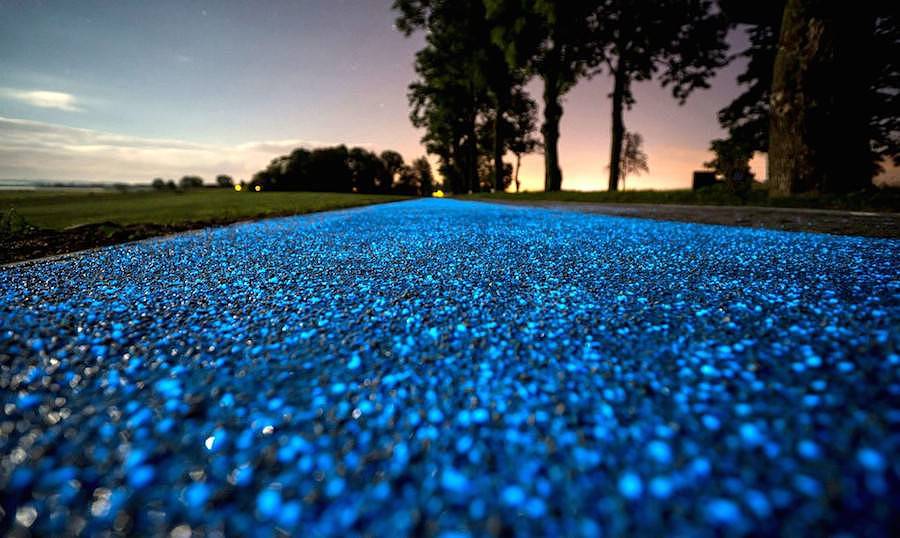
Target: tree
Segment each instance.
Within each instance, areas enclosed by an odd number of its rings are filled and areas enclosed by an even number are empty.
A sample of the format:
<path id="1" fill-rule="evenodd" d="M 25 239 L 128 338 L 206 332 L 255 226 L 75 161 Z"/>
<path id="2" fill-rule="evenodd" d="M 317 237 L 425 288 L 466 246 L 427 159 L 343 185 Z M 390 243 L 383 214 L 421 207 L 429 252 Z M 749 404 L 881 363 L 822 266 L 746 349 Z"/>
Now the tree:
<path id="1" fill-rule="evenodd" d="M 711 149 L 715 155 L 714 159 L 704 164 L 705 167 L 712 169 L 721 176 L 732 191 L 740 196 L 744 196 L 749 192 L 754 176 L 750 167 L 749 162 L 754 152 L 754 146 L 738 138 L 712 140 Z"/>
<path id="2" fill-rule="evenodd" d="M 406 165 L 402 165 L 397 169 L 396 176 L 396 180 L 394 184 L 393 190 L 395 193 L 409 196 L 415 196 L 419 194 L 419 177 L 415 170 L 411 167 Z"/>
<path id="3" fill-rule="evenodd" d="M 354 147 L 348 152 L 348 163 L 353 179 L 354 191 L 361 193 L 369 194 L 390 190 L 390 183 L 386 181 L 387 174 L 384 162 L 375 154 L 362 148 Z"/>
<path id="4" fill-rule="evenodd" d="M 613 77 L 610 165 L 609 190 L 614 191 L 618 188 L 625 131 L 623 112 L 636 104 L 631 86 L 635 82 L 657 78 L 663 87 L 671 86 L 673 95 L 681 105 L 694 89 L 708 87 L 708 81 L 719 67 L 727 63 L 725 36 L 727 29 L 725 19 L 713 10 L 713 0 L 609 0 L 599 3 L 594 15 L 592 41 L 595 62 L 599 68 L 593 74 L 604 72 Z"/>
<path id="5" fill-rule="evenodd" d="M 864 3 L 857 3 L 850 10 L 837 3 L 812 0 L 787 0 L 772 79 L 769 143 L 770 184 L 773 194 L 784 195 L 813 190 L 828 192 L 851 190 L 867 186 L 871 181 L 871 174 L 867 172 L 870 156 L 867 122 L 869 104 L 866 100 L 872 74 L 867 64 L 875 21 L 874 12 Z"/>
<path id="6" fill-rule="evenodd" d="M 154 190 L 159 190 L 157 191 L 164 190 L 166 187 L 166 183 L 164 179 L 160 178 L 156 178 L 152 181 L 151 185 Z"/>
<path id="7" fill-rule="evenodd" d="M 356 147 L 348 150 L 345 145 L 308 150 L 303 148 L 294 149 L 290 154 L 273 159 L 266 168 L 254 174 L 250 184 L 250 190 L 281 191 L 346 192 L 374 193 L 379 192 L 390 192 L 393 180 L 403 162 L 399 153 L 389 150 L 383 152 L 381 157 L 365 149 Z M 390 174 L 386 161 L 391 163 Z"/>
<path id="8" fill-rule="evenodd" d="M 404 159 L 400 153 L 392 150 L 385 150 L 380 154 L 380 158 L 383 163 L 391 184 L 395 181 L 405 165 Z"/>
<path id="9" fill-rule="evenodd" d="M 410 85 L 409 100 L 412 110 L 410 117 L 414 126 L 427 129 L 423 139 L 428 153 L 438 155 L 441 161 L 440 169 L 454 192 L 478 191 L 483 188 L 495 189 L 503 180 L 504 169 L 503 157 L 507 148 L 503 122 L 515 92 L 525 81 L 524 73 L 507 62 L 504 53 L 491 39 L 492 26 L 481 0 L 395 0 L 394 7 L 400 14 L 396 24 L 407 36 L 420 29 L 426 32 L 426 46 L 416 54 L 415 67 L 418 79 Z M 490 155 L 493 161 L 492 180 L 488 186 L 484 185 L 479 174 L 484 154 Z M 489 137 L 479 137 L 478 133 L 489 123 L 493 131 Z M 490 139 L 490 148 L 483 143 Z"/>
<path id="10" fill-rule="evenodd" d="M 426 129 L 422 140 L 428 153 L 437 155 L 441 161 L 441 172 L 449 179 L 452 190 L 457 193 L 478 190 L 478 153 L 476 131 L 479 111 L 483 109 L 487 98 L 484 86 L 484 79 L 479 77 L 483 46 L 479 42 L 480 28 L 484 20 L 482 2 L 475 0 L 396 0 L 392 7 L 399 12 L 397 27 L 408 36 L 417 30 L 425 31 L 426 46 L 416 53 L 415 68 L 418 79 L 410 84 L 408 97 L 411 108 L 410 118 L 414 126 Z"/>
<path id="11" fill-rule="evenodd" d="M 231 188 L 235 185 L 232 177 L 228 175 L 221 174 L 216 176 L 216 181 L 217 185 L 221 188 Z"/>
<path id="12" fill-rule="evenodd" d="M 727 144 L 713 144 L 713 151 L 717 147 L 730 151 L 733 147 L 750 149 L 754 152 L 768 152 L 769 104 L 773 68 L 784 7 L 784 0 L 761 0 L 751 3 L 741 0 L 720 0 L 720 5 L 731 25 L 748 25 L 747 34 L 750 42 L 749 47 L 731 58 L 745 58 L 747 62 L 745 71 L 737 77 L 738 83 L 745 87 L 744 92 L 717 114 L 720 125 L 728 131 Z M 731 157 L 723 155 L 725 161 Z"/>
<path id="13" fill-rule="evenodd" d="M 558 144 L 560 135 L 559 127 L 563 112 L 562 98 L 586 72 L 593 53 L 586 45 L 594 2 L 537 0 L 486 0 L 487 14 L 493 23 L 492 36 L 495 43 L 503 49 L 508 63 L 515 68 L 523 69 L 528 73 L 540 77 L 543 83 L 544 121 L 542 127 L 545 168 L 545 191 L 560 191 L 563 177 L 559 162 Z"/>
<path id="14" fill-rule="evenodd" d="M 182 177 L 179 181 L 179 186 L 183 189 L 187 189 L 198 188 L 203 186 L 203 180 L 200 176 L 187 175 Z"/>
<path id="15" fill-rule="evenodd" d="M 517 95 L 514 95 L 507 124 L 509 131 L 507 138 L 508 149 L 516 158 L 515 167 L 512 177 L 516 192 L 520 191 L 519 171 L 522 155 L 532 153 L 541 146 L 540 142 L 534 135 L 536 122 L 535 103 L 521 90 Z"/>
<path id="16" fill-rule="evenodd" d="M 306 172 L 308 179 L 307 183 L 309 190 L 317 192 L 352 192 L 353 184 L 353 175 L 348 163 L 349 152 L 346 146 L 341 145 L 332 147 L 318 148 L 312 150 Z"/>
<path id="17" fill-rule="evenodd" d="M 639 133 L 626 131 L 623 138 L 623 150 L 620 162 L 620 169 L 619 174 L 621 178 L 623 191 L 624 189 L 627 176 L 632 175 L 639 175 L 642 173 L 649 173 L 648 159 L 642 148 L 643 142 L 643 138 Z"/>
<path id="18" fill-rule="evenodd" d="M 748 58 L 748 68 L 737 80 L 746 87 L 743 93 L 719 113 L 720 124 L 728 130 L 727 143 L 752 147 L 754 151 L 767 152 L 769 148 L 770 100 L 775 62 L 782 21 L 785 14 L 786 0 L 771 0 L 749 3 L 738 0 L 721 0 L 722 8 L 733 25 L 749 24 L 750 47 L 739 55 Z M 867 116 L 869 148 L 869 160 L 862 172 L 850 172 L 846 177 L 873 176 L 882 170 L 882 161 L 891 160 L 900 165 L 900 115 L 896 114 L 900 83 L 900 67 L 897 62 L 900 57 L 900 39 L 896 17 L 890 9 L 877 6 L 871 28 L 862 38 L 852 40 L 860 45 L 868 44 L 865 51 L 859 51 L 859 57 L 854 63 L 866 70 L 863 78 L 870 78 L 867 94 L 864 100 L 851 106 L 845 113 L 859 112 Z M 811 181 L 805 188 L 795 184 L 795 192 L 808 188 L 827 189 L 826 185 L 813 185 Z M 846 72 L 839 77 L 843 83 L 853 72 Z M 848 185 L 846 189 L 868 185 L 864 179 L 860 185 Z M 773 182 L 773 193 L 778 193 Z M 864 167 L 860 158 L 859 167 Z"/>
<path id="19" fill-rule="evenodd" d="M 433 194 L 435 185 L 430 163 L 425 156 L 413 160 L 411 167 L 417 177 L 420 196 L 429 197 Z"/>

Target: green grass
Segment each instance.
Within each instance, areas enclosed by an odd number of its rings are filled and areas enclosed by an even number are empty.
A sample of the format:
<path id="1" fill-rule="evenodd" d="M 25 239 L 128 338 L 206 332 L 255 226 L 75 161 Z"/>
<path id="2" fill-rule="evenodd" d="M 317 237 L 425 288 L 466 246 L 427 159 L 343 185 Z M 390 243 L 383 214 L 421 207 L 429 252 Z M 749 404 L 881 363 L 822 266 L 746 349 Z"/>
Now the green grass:
<path id="1" fill-rule="evenodd" d="M 635 190 L 612 192 L 604 191 L 582 192 L 577 191 L 506 193 L 483 193 L 468 195 L 467 198 L 503 200 L 530 201 L 583 202 L 610 204 L 672 204 L 695 205 L 741 205 L 771 207 L 784 207 L 893 212 L 900 211 L 900 188 L 883 188 L 840 195 L 803 195 L 780 198 L 770 198 L 767 191 L 761 187 L 755 187 L 745 201 L 721 185 L 695 191 L 689 190 Z"/>
<path id="2" fill-rule="evenodd" d="M 241 220 L 247 218 L 307 213 L 401 200 L 405 198 L 401 196 L 330 193 L 288 192 L 249 193 L 223 189 L 198 189 L 184 192 L 141 191 L 137 192 L 36 190 L 30 191 L 0 191 L 0 213 L 7 215 L 11 209 L 31 226 L 48 229 L 58 230 L 77 225 L 104 222 L 112 222 L 120 225 L 143 224 L 174 225 L 195 222 Z"/>

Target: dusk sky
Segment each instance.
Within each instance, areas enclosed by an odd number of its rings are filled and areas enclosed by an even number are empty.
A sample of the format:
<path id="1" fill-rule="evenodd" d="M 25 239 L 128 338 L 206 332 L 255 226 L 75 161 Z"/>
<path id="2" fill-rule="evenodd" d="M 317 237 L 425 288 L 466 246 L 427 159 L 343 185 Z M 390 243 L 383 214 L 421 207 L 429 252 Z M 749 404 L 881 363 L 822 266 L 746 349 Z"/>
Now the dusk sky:
<path id="1" fill-rule="evenodd" d="M 0 178 L 148 182 L 153 178 L 198 174 L 210 180 L 219 172 L 247 179 L 272 159 L 296 147 L 337 144 L 360 145 L 374 150 L 397 149 L 408 160 L 424 154 L 419 132 L 408 122 L 407 85 L 414 79 L 413 58 L 424 39 L 419 35 L 408 39 L 394 29 L 390 0 L 299 2 L 136 2 L 26 2 L 0 1 Z M 689 186 L 691 173 L 709 158 L 708 141 L 722 134 L 714 114 L 740 92 L 734 80 L 744 65 L 737 61 L 719 74 L 710 90 L 695 93 L 683 108 L 653 82 L 636 87 L 637 106 L 626 115 L 626 127 L 643 134 L 651 173 L 627 180 L 627 188 L 672 188 Z M 565 189 L 605 189 L 609 147 L 609 80 L 602 76 L 580 84 L 566 97 L 560 147 Z M 526 158 L 521 174 L 525 189 L 540 189 L 543 184 L 541 155 Z M 753 160 L 758 177 L 765 175 L 762 158 Z M 736 32 L 731 40 L 739 49 L 744 38 Z M 535 97 L 539 97 L 540 83 L 531 83 Z"/>

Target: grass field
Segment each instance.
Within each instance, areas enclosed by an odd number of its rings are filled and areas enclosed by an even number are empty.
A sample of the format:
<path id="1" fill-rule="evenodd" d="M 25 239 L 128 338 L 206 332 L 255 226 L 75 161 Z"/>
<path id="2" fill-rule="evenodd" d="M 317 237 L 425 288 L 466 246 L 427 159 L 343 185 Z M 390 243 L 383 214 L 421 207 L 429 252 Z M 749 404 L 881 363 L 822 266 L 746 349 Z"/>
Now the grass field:
<path id="1" fill-rule="evenodd" d="M 756 188 L 744 199 L 737 196 L 722 185 L 694 191 L 686 189 L 657 191 L 651 190 L 620 191 L 616 192 L 601 191 L 585 192 L 575 191 L 508 193 L 482 193 L 470 195 L 469 198 L 503 200 L 572 202 L 614 204 L 660 204 L 757 206 L 764 207 L 784 207 L 889 212 L 900 212 L 900 188 L 884 188 L 841 195 L 801 195 L 782 198 L 770 198 L 765 188 Z"/>
<path id="2" fill-rule="evenodd" d="M 7 219 L 11 208 L 17 219 L 23 218 L 28 225 L 39 228 L 59 230 L 78 225 L 111 222 L 123 226 L 137 224 L 178 225 L 183 223 L 212 221 L 219 222 L 249 218 L 291 214 L 298 214 L 401 200 L 402 196 L 299 192 L 245 193 L 224 189 L 199 189 L 185 192 L 153 191 L 125 192 L 41 190 L 25 191 L 0 191 L 0 213 Z"/>

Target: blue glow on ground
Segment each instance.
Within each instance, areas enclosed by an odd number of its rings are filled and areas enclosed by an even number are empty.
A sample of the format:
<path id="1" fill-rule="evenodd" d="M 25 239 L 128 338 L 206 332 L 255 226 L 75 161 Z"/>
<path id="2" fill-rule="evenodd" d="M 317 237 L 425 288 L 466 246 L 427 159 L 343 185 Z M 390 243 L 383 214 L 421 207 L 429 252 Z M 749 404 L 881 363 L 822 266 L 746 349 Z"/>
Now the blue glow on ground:
<path id="1" fill-rule="evenodd" d="M 276 528 L 299 535 L 404 534 L 664 535 L 813 533 L 886 535 L 900 496 L 900 242 L 617 218 L 446 200 L 421 200 L 333 213 L 263 221 L 107 249 L 67 260 L 2 270 L 0 281 L 0 429 L 0 485 L 4 528 L 27 525 L 36 535 L 109 531 L 165 535 L 178 526 L 232 535 L 268 533 Z"/>

